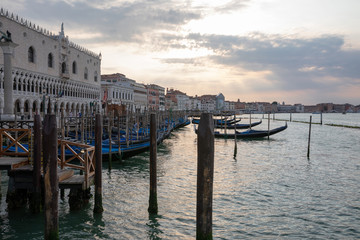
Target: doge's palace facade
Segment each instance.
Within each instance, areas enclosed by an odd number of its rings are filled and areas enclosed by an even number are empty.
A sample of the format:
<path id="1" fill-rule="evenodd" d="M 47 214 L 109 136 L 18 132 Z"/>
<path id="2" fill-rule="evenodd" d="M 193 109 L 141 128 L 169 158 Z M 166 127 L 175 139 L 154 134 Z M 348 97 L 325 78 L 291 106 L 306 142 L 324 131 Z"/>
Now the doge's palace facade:
<path id="1" fill-rule="evenodd" d="M 66 116 L 74 116 L 80 113 L 84 114 L 94 110 L 93 107 L 100 108 L 101 54 L 96 54 L 69 41 L 68 37 L 64 33 L 63 23 L 59 34 L 54 34 L 19 17 L 0 8 L 0 31 L 4 32 L 9 31 L 11 34 L 11 40 L 18 45 L 14 50 L 12 64 L 13 98 L 14 113 L 18 116 L 27 119 L 31 119 L 35 113 L 47 113 L 49 104 L 52 112 L 59 114 L 62 108 Z M 0 47 L 0 114 L 2 114 L 4 109 L 4 54 Z"/>

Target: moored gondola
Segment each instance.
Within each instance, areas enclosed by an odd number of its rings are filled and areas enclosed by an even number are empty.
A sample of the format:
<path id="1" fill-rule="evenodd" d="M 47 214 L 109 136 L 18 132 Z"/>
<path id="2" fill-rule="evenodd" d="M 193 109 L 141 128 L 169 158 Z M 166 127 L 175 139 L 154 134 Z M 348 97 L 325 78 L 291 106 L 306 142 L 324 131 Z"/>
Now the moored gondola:
<path id="1" fill-rule="evenodd" d="M 260 121 L 249 124 L 235 124 L 225 125 L 227 126 L 223 125 L 217 125 L 219 124 L 214 125 L 214 128 L 218 128 L 225 129 L 223 128 L 230 129 L 246 129 L 252 127 L 254 127 L 261 124 L 262 122 L 262 120 L 260 120 Z"/>
<path id="2" fill-rule="evenodd" d="M 237 139 L 253 139 L 266 137 L 278 133 L 287 129 L 287 122 L 284 126 L 269 130 L 270 131 L 264 130 L 256 130 L 250 129 L 246 131 L 240 132 L 237 131 L 233 133 L 221 133 L 217 131 L 214 132 L 214 137 L 219 138 L 235 138 L 235 133 Z"/>

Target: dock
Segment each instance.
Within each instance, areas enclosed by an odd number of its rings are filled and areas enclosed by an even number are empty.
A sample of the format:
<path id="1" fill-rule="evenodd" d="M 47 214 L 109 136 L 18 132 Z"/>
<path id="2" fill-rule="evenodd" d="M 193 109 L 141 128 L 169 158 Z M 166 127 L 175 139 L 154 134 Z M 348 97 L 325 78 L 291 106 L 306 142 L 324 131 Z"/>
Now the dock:
<path id="1" fill-rule="evenodd" d="M 33 195 L 44 194 L 45 173 L 43 150 L 48 149 L 47 140 L 44 142 L 41 126 L 40 116 L 38 116 L 38 123 L 32 122 L 1 123 L 0 136 L 1 145 L 0 150 L 0 170 L 6 170 L 9 177 L 9 183 L 7 196 L 8 208 L 17 208 L 25 205 L 28 194 Z M 57 184 L 62 196 L 65 189 L 70 190 L 69 197 L 70 210 L 80 209 L 90 200 L 90 187 L 95 184 L 96 161 L 95 144 L 95 116 L 83 116 L 76 118 L 58 118 L 57 139 L 58 154 L 57 158 Z M 121 159 L 135 155 L 148 150 L 150 145 L 146 142 L 150 135 L 149 116 L 145 115 L 125 115 L 121 116 L 111 112 L 108 117 L 102 120 L 101 134 L 102 138 L 101 145 L 101 156 L 107 156 L 101 159 L 112 161 L 112 157 L 118 156 L 114 159 Z M 170 135 L 171 131 L 187 124 L 185 115 L 174 113 L 164 113 L 157 115 L 157 145 Z M 30 207 L 39 203 L 33 203 L 30 196 Z M 103 141 L 107 141 L 104 148 Z M 41 209 L 38 205 L 35 209 Z"/>

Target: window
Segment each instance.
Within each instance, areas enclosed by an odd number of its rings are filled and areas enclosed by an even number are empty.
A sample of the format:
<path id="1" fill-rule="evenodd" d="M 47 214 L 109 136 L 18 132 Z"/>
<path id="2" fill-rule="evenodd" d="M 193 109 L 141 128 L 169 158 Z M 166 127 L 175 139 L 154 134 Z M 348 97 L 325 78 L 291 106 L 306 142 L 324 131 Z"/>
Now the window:
<path id="1" fill-rule="evenodd" d="M 88 70 L 89 69 L 85 68 L 84 73 L 84 79 L 86 79 L 87 81 L 88 77 Z"/>
<path id="2" fill-rule="evenodd" d="M 31 47 L 29 47 L 28 52 L 28 61 L 32 63 L 36 62 L 35 61 L 35 54 L 34 49 L 31 45 Z"/>
<path id="3" fill-rule="evenodd" d="M 52 53 L 49 53 L 48 56 L 48 66 L 49 68 L 53 68 L 53 57 Z"/>
<path id="4" fill-rule="evenodd" d="M 61 67 L 62 69 L 62 73 L 65 74 L 66 72 L 66 64 L 67 63 L 63 62 Z"/>
<path id="5" fill-rule="evenodd" d="M 97 71 L 95 71 L 94 74 L 94 81 L 97 82 L 98 80 Z"/>
<path id="6" fill-rule="evenodd" d="M 72 73 L 75 74 L 77 73 L 77 65 L 75 61 L 72 63 Z"/>

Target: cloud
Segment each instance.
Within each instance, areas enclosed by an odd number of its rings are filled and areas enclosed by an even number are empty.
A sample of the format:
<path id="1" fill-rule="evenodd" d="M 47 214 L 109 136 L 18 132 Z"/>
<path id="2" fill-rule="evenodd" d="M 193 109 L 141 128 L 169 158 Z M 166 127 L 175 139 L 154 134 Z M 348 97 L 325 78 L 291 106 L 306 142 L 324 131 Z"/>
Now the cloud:
<path id="1" fill-rule="evenodd" d="M 41 24 L 43 21 L 56 23 L 56 26 L 60 26 L 61 22 L 65 22 L 65 34 L 67 29 L 79 29 L 85 32 L 97 32 L 102 35 L 101 42 L 143 42 L 146 34 L 158 31 L 176 31 L 181 26 L 192 20 L 201 18 L 201 11 L 192 9 L 187 3 L 179 3 L 176 1 L 157 0 L 153 1 L 117 1 L 111 0 L 97 1 L 93 0 L 89 1 L 76 1 L 72 0 L 62 1 L 57 1 L 53 0 L 47 1 L 41 1 L 37 0 L 36 5 L 31 1 L 22 2 L 25 16 L 27 11 L 33 11 L 31 20 Z M 96 38 L 91 39 L 84 39 L 88 42 L 100 40 Z"/>
<path id="2" fill-rule="evenodd" d="M 360 51 L 350 47 L 347 35 L 320 35 L 316 37 L 305 37 L 300 35 L 271 34 L 263 32 L 248 32 L 241 35 L 207 34 L 194 32 L 188 27 L 193 22 L 206 22 L 207 17 L 218 16 L 233 16 L 252 4 L 252 0 L 232 0 L 224 2 L 207 1 L 145 0 L 128 0 L 124 1 L 114 0 L 35 0 L 31 1 L 17 0 L 3 0 L 2 5 L 12 12 L 54 32 L 60 31 L 60 25 L 64 21 L 65 31 L 71 41 L 93 50 L 104 53 L 103 70 L 117 72 L 134 70 L 131 72 L 123 72 L 127 75 L 142 74 L 140 81 L 157 80 L 165 85 L 167 79 L 171 79 L 171 85 L 175 87 L 187 82 L 194 84 L 198 81 L 207 82 L 209 86 L 201 85 L 201 91 L 206 91 L 222 89 L 234 95 L 258 93 L 269 96 L 273 92 L 294 93 L 319 92 L 336 97 L 335 92 L 346 89 L 348 90 L 360 85 L 360 69 L 357 65 L 360 61 Z M 196 87 L 188 87 L 188 92 L 195 91 Z M 139 62 L 143 63 L 140 70 Z M 110 55 L 112 59 L 104 58 Z"/>
<path id="3" fill-rule="evenodd" d="M 215 8 L 215 12 L 224 13 L 230 13 L 246 7 L 248 2 L 251 2 L 248 0 L 233 0 L 229 2 Z"/>
<path id="4" fill-rule="evenodd" d="M 260 33 L 253 33 L 246 36 L 208 35 L 193 34 L 186 35 L 181 41 L 183 43 L 185 38 L 193 47 L 200 48 L 205 48 L 214 53 L 207 57 L 214 63 L 230 68 L 240 68 L 244 71 L 269 71 L 273 73 L 266 77 L 275 84 L 277 88 L 285 90 L 304 89 L 314 89 L 335 88 L 345 84 L 354 84 L 359 82 L 360 69 L 357 65 L 360 60 L 360 50 L 343 50 L 344 42 L 344 37 L 337 35 L 326 35 L 313 38 L 289 37 L 278 35 L 268 35 Z M 172 47 L 176 46 L 175 42 L 179 40 L 179 36 L 175 36 L 174 41 L 170 41 Z M 190 63 L 189 59 L 185 59 Z"/>

